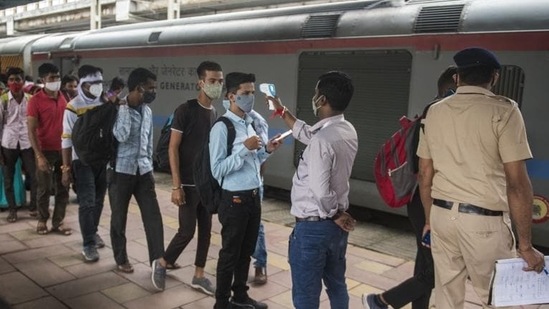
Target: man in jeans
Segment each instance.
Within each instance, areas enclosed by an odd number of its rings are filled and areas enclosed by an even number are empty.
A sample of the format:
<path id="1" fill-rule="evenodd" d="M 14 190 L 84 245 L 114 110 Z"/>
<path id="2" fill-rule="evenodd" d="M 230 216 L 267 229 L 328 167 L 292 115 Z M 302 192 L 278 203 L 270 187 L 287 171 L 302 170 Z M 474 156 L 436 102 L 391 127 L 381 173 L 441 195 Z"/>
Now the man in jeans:
<path id="1" fill-rule="evenodd" d="M 217 281 L 215 309 L 243 308 L 266 309 L 268 306 L 249 297 L 247 292 L 248 288 L 246 284 L 249 270 L 250 259 L 256 244 L 261 214 L 261 207 L 258 189 L 261 185 L 260 164 L 274 151 L 279 147 L 280 143 L 273 140 L 264 145 L 251 124 L 253 120 L 248 114 L 253 110 L 255 87 L 255 75 L 236 72 L 226 75 L 227 98 L 230 102 L 230 107 L 225 116 L 234 124 L 235 134 L 235 139 L 232 146 L 231 155 L 227 156 L 228 151 L 227 146 L 228 127 L 223 123 L 216 123 L 211 129 L 209 146 L 212 174 L 222 186 L 222 198 L 218 211 L 218 217 L 222 227 L 221 233 L 222 243 L 217 268 Z M 234 293 L 231 301 L 231 288 Z"/>
<path id="2" fill-rule="evenodd" d="M 0 158 L 4 166 L 5 194 L 9 209 L 8 222 L 12 223 L 17 221 L 17 212 L 14 185 L 14 179 L 17 161 L 20 157 L 26 169 L 26 177 L 30 177 L 31 189 L 31 198 L 29 208 L 31 216 L 36 216 L 36 193 L 35 166 L 34 153 L 29 140 L 26 115 L 28 102 L 31 96 L 23 93 L 24 77 L 24 73 L 22 69 L 18 68 L 11 68 L 7 71 L 9 91 L 0 96 L 2 107 L 0 113 L 0 133 L 2 150 L 0 156 Z"/>
<path id="3" fill-rule="evenodd" d="M 95 262 L 99 260 L 98 248 L 102 248 L 106 245 L 97 233 L 99 222 L 103 207 L 106 190 L 106 163 L 94 166 L 83 163 L 77 156 L 72 144 L 72 131 L 77 118 L 92 109 L 102 104 L 103 78 L 101 69 L 90 65 L 82 65 L 78 71 L 80 81 L 77 89 L 78 95 L 68 103 L 64 115 L 62 142 L 63 152 L 62 180 L 64 186 L 69 187 L 71 180 L 71 169 L 73 169 L 75 177 L 74 181 L 78 189 L 77 194 L 79 206 L 79 220 L 83 243 L 83 255 L 85 262 Z"/>
<path id="4" fill-rule="evenodd" d="M 52 232 L 67 236 L 72 234 L 72 230 L 62 225 L 68 200 L 68 189 L 62 185 L 61 176 L 61 136 L 63 128 L 63 114 L 67 103 L 60 91 L 60 78 L 59 69 L 51 63 L 44 63 L 38 69 L 39 76 L 45 84 L 44 88 L 37 92 L 29 101 L 27 112 L 27 118 L 29 137 L 35 154 L 37 170 L 37 206 L 39 214 L 38 218 L 37 233 L 43 235 L 48 233 L 47 222 L 49 215 L 49 201 L 52 182 L 55 189 L 55 203 L 52 221 Z"/>
<path id="5" fill-rule="evenodd" d="M 210 129 L 217 117 L 216 111 L 212 104 L 213 100 L 217 99 L 221 96 L 223 84 L 223 73 L 220 65 L 210 61 L 204 61 L 197 67 L 197 74 L 199 79 L 198 84 L 200 88 L 197 99 L 190 100 L 180 105 L 175 111 L 171 131 L 169 147 L 170 166 L 172 174 L 172 196 L 171 201 L 179 208 L 179 228 L 167 248 L 164 257 L 160 258 L 159 262 L 162 267 L 169 269 L 180 268 L 175 262 L 194 236 L 196 227 L 198 224 L 198 237 L 195 264 L 195 273 L 191 283 L 192 287 L 200 290 L 209 295 L 213 295 L 216 291 L 209 279 L 204 276 L 204 269 L 210 244 L 211 230 L 211 215 L 201 202 L 195 187 L 193 177 L 193 164 L 197 154 L 207 140 Z"/>
<path id="6" fill-rule="evenodd" d="M 295 138 L 307 145 L 300 158 L 298 167 L 293 179 L 291 194 L 291 214 L 296 217 L 296 224 L 290 237 L 289 252 L 289 260 L 292 276 L 292 293 L 293 303 L 296 309 L 318 309 L 322 283 L 326 286 L 332 309 L 349 309 L 349 299 L 345 278 L 346 265 L 345 260 L 348 232 L 354 229 L 355 220 L 346 212 L 349 206 L 348 196 L 349 190 L 349 180 L 358 147 L 357 133 L 351 123 L 345 120 L 343 114 L 353 95 L 354 89 L 351 79 L 343 72 L 333 71 L 320 76 L 316 86 L 312 104 L 313 114 L 321 120 L 311 127 L 304 122 L 295 118 L 281 103 L 277 98 L 269 97 L 288 127 L 292 129 Z"/>
<path id="7" fill-rule="evenodd" d="M 160 265 L 157 259 L 163 256 L 164 252 L 163 224 L 155 189 L 153 170 L 153 126 L 152 111 L 148 104 L 152 103 L 156 96 L 156 75 L 144 68 L 137 68 L 131 72 L 128 78 L 129 95 L 119 101 L 120 105 L 113 131 L 114 136 L 119 143 L 114 167 L 110 167 L 108 179 L 109 199 L 112 211 L 111 218 L 111 239 L 114 258 L 120 270 L 129 272 L 133 269 L 128 259 L 126 248 L 126 238 L 125 234 L 128 210 L 131 197 L 134 196 L 140 210 L 146 236 L 150 262 L 152 266 L 152 281 L 155 288 L 161 291 L 165 288 L 165 268 Z"/>

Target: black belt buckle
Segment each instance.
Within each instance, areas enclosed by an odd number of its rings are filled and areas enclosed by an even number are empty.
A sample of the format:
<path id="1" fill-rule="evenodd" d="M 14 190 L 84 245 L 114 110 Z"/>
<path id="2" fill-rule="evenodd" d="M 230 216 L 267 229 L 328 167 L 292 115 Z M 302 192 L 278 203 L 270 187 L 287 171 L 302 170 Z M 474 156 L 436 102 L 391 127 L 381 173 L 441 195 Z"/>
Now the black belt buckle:
<path id="1" fill-rule="evenodd" d="M 459 212 L 464 213 L 480 215 L 487 216 L 502 216 L 504 212 L 500 211 L 496 211 L 480 207 L 472 204 L 464 203 L 459 203 L 458 210 Z M 434 199 L 433 204 L 442 208 L 448 209 L 450 210 L 455 203 L 447 201 L 438 199 Z"/>

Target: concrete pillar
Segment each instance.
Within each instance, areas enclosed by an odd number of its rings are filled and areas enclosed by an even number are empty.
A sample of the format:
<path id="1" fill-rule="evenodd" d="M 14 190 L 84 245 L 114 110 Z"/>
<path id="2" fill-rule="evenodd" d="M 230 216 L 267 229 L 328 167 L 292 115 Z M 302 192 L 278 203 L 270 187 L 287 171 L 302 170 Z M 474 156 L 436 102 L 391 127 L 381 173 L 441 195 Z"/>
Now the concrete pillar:
<path id="1" fill-rule="evenodd" d="M 13 15 L 9 15 L 11 16 L 7 16 L 6 21 L 6 32 L 7 36 L 12 36 L 15 34 L 14 27 L 14 19 Z"/>
<path id="2" fill-rule="evenodd" d="M 90 29 L 93 30 L 97 29 L 101 29 L 101 5 L 100 0 L 91 0 L 90 7 Z"/>
<path id="3" fill-rule="evenodd" d="M 179 19 L 180 17 L 180 0 L 166 0 L 168 1 L 167 12 L 167 19 L 170 20 L 175 19 Z"/>

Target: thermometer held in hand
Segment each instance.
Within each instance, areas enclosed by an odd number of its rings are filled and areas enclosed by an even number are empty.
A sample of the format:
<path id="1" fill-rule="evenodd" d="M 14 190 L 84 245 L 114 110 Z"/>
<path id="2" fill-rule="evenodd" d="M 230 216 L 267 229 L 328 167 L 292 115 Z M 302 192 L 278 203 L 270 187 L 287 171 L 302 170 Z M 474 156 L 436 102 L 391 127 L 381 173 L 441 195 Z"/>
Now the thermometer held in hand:
<path id="1" fill-rule="evenodd" d="M 265 83 L 261 83 L 263 84 L 260 84 L 260 91 L 266 95 L 267 96 L 275 97 L 276 95 L 276 89 L 274 84 Z M 269 110 L 275 110 L 273 103 L 270 100 L 269 103 Z"/>

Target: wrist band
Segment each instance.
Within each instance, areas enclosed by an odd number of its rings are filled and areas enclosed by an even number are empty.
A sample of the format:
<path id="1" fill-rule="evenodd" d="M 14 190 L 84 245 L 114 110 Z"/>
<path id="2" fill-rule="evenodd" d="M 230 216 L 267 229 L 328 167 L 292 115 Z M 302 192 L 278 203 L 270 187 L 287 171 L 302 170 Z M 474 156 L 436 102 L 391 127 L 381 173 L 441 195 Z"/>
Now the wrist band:
<path id="1" fill-rule="evenodd" d="M 181 189 L 181 187 L 173 187 L 172 190 L 175 190 L 173 191 Z"/>

